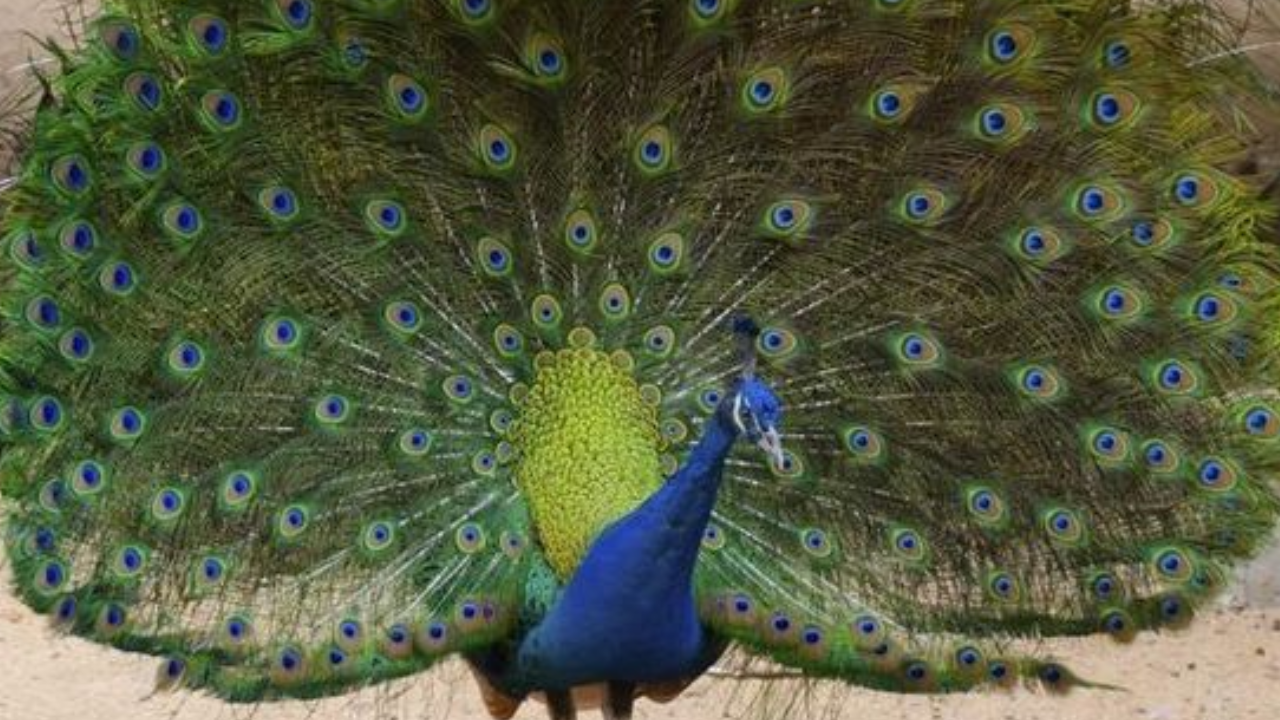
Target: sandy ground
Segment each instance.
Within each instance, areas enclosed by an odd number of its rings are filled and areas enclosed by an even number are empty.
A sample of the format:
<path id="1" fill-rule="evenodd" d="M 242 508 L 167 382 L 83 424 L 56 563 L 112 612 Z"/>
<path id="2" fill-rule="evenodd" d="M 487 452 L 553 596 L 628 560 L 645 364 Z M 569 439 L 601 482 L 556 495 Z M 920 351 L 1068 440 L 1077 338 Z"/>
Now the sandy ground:
<path id="1" fill-rule="evenodd" d="M 1143 636 L 1128 647 L 1101 638 L 1050 643 L 1049 649 L 1084 677 L 1125 688 L 1119 691 L 1077 691 L 1064 698 L 1021 691 L 950 697 L 903 697 L 826 685 L 815 687 L 773 681 L 762 695 L 759 681 L 705 677 L 672 705 L 640 704 L 638 718 L 798 717 L 957 720 L 1094 720 L 1126 718 L 1153 720 L 1274 720 L 1280 712 L 1280 554 L 1279 547 L 1242 572 L 1240 581 L 1218 609 L 1206 613 L 1188 632 Z M 191 693 L 153 694 L 155 659 L 113 651 L 76 638 L 58 637 L 44 622 L 8 594 L 8 577 L 0 556 L 0 720 L 183 720 L 384 718 L 398 720 L 487 717 L 467 675 L 456 665 L 349 696 L 320 702 L 237 707 Z M 22 76 L 21 64 L 44 56 L 26 32 L 41 37 L 58 33 L 61 0 L 0 0 L 0 96 Z M 545 718 L 540 706 L 525 706 L 518 718 Z"/>

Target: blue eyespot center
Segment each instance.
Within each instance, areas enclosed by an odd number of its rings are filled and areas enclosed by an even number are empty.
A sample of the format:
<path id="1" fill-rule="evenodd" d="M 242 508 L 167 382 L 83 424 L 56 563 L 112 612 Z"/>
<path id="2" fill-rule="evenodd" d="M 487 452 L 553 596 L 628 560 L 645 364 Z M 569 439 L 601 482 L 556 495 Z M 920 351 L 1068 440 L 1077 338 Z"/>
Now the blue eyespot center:
<path id="1" fill-rule="evenodd" d="M 539 66 L 542 71 L 548 74 L 552 74 L 556 73 L 560 70 L 562 63 L 559 53 L 551 49 L 544 49 L 539 55 Z"/>
<path id="2" fill-rule="evenodd" d="M 1008 118 L 1004 112 L 996 109 L 992 109 L 984 112 L 982 118 L 982 123 L 985 134 L 995 136 L 1003 134 L 1008 126 Z"/>
<path id="3" fill-rule="evenodd" d="M 1095 117 L 1101 124 L 1110 125 L 1119 120 L 1121 113 L 1121 105 L 1118 98 L 1114 95 L 1110 93 L 1102 93 L 1097 96 L 1094 103 L 1094 111 Z"/>
<path id="4" fill-rule="evenodd" d="M 752 99 L 759 104 L 766 104 L 773 99 L 775 92 L 773 84 L 765 80 L 757 80 L 752 84 L 751 91 Z"/>
<path id="5" fill-rule="evenodd" d="M 1096 188 L 1087 188 L 1081 193 L 1080 200 L 1081 208 L 1086 214 L 1093 215 L 1100 213 L 1106 207 L 1106 199 L 1104 193 L 1100 190 Z"/>
<path id="6" fill-rule="evenodd" d="M 1123 291 L 1116 289 L 1111 289 L 1104 294 L 1103 301 L 1104 308 L 1108 313 L 1113 315 L 1122 313 L 1128 306 L 1128 299 L 1126 295 Z"/>
<path id="7" fill-rule="evenodd" d="M 127 571 L 136 571 L 141 567 L 142 561 L 142 557 L 140 553 L 137 549 L 131 547 L 125 549 L 121 556 L 122 564 Z"/>
<path id="8" fill-rule="evenodd" d="M 225 44 L 227 33 L 225 25 L 220 21 L 209 22 L 202 34 L 202 38 L 207 48 L 214 51 L 221 50 Z"/>
<path id="9" fill-rule="evenodd" d="M 707 18 L 714 16 L 720 8 L 720 0 L 695 0 L 695 10 L 700 17 Z"/>
<path id="10" fill-rule="evenodd" d="M 1198 198 L 1200 191 L 1200 184 L 1198 179 L 1192 176 L 1187 175 L 1178 179 L 1175 184 L 1175 194 L 1177 198 L 1181 203 L 1188 204 L 1194 202 Z"/>
<path id="11" fill-rule="evenodd" d="M 876 103 L 879 114 L 887 118 L 895 117 L 901 112 L 902 106 L 902 98 L 895 92 L 889 91 L 885 91 L 878 94 Z"/>
<path id="12" fill-rule="evenodd" d="M 998 61 L 1003 62 L 1007 62 L 1015 58 L 1019 50 L 1018 42 L 1012 33 L 1005 31 L 1000 31 L 993 35 L 990 42 L 991 51 L 994 58 Z"/>
<path id="13" fill-rule="evenodd" d="M 231 125 L 236 121 L 239 115 L 239 105 L 237 101 L 229 95 L 223 94 L 214 102 L 214 115 L 219 122 L 224 125 Z"/>
<path id="14" fill-rule="evenodd" d="M 160 499 L 162 508 L 167 511 L 171 512 L 177 510 L 181 504 L 181 497 L 176 491 L 168 490 L 163 492 Z"/>
<path id="15" fill-rule="evenodd" d="M 1198 318 L 1204 321 L 1211 321 L 1217 319 L 1221 311 L 1221 303 L 1217 297 L 1212 295 L 1203 295 L 1195 302 L 1195 311 Z"/>
<path id="16" fill-rule="evenodd" d="M 311 15 L 311 5 L 305 0 L 292 0 L 286 7 L 286 15 L 291 24 L 296 27 L 300 27 L 306 24 Z"/>
<path id="17" fill-rule="evenodd" d="M 1118 68 L 1127 65 L 1130 61 L 1132 54 L 1128 45 L 1121 41 L 1112 41 L 1105 46 L 1104 53 L 1105 61 L 1108 67 L 1113 68 Z"/>
<path id="18" fill-rule="evenodd" d="M 409 112 L 416 112 L 422 108 L 424 101 L 424 94 L 415 87 L 408 86 L 401 89 L 399 97 L 402 107 Z"/>

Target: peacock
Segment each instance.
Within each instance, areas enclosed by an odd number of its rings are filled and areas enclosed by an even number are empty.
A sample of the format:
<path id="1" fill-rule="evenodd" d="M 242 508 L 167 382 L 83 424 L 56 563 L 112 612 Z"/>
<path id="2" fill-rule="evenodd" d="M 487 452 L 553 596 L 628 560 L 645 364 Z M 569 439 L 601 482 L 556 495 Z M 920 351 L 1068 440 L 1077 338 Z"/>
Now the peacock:
<path id="1" fill-rule="evenodd" d="M 1280 199 L 1249 155 L 1276 98 L 1239 45 L 1231 7 L 1206 0 L 106 0 L 75 47 L 56 47 L 18 174 L 0 197 L 0 479 L 16 593 L 63 631 L 160 659 L 156 684 L 248 703 L 342 694 L 462 657 L 495 719 L 536 698 L 559 720 L 598 706 L 607 718 L 630 718 L 636 700 L 669 701 L 710 668 L 770 662 L 802 675 L 899 693 L 1102 686 L 1023 641 L 1103 632 L 1118 640 L 1186 625 L 1276 525 L 1280 463 Z"/>

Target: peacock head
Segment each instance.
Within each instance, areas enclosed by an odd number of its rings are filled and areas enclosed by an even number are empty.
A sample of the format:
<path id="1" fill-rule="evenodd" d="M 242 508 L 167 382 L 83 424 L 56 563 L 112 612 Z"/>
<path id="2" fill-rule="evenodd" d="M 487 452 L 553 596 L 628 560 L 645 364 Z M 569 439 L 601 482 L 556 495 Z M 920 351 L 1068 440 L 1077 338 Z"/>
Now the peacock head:
<path id="1" fill-rule="evenodd" d="M 763 450 L 776 465 L 781 466 L 785 460 L 779 430 L 782 417 L 782 403 L 770 386 L 752 374 L 742 378 L 735 388 L 732 398 L 731 417 L 740 434 Z"/>
<path id="2" fill-rule="evenodd" d="M 785 460 L 779 431 L 782 416 L 782 404 L 771 387 L 756 377 L 757 360 L 756 353 L 756 340 L 760 333 L 760 326 L 749 315 L 737 315 L 731 321 L 731 327 L 738 340 L 742 364 L 742 374 L 731 395 L 730 416 L 739 433 L 764 451 L 776 466 L 781 466 Z"/>

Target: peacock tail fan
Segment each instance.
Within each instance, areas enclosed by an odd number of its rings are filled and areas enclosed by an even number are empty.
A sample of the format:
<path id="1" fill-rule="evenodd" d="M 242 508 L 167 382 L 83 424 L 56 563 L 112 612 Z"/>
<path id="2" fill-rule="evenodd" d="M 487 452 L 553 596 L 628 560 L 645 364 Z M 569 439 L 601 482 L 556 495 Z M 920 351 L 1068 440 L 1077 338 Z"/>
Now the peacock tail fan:
<path id="1" fill-rule="evenodd" d="M 1010 649 L 1017 639 L 1100 632 L 1119 638 L 1185 624 L 1275 525 L 1280 447 L 1277 209 L 1260 179 L 1235 171 L 1253 135 L 1248 120 L 1271 101 L 1230 38 L 1231 20 L 1215 2 L 955 0 L 108 0 L 83 49 L 63 54 L 15 186 L 3 194 L 0 344 L 0 483 L 8 503 L 8 544 L 20 595 L 64 629 L 121 648 L 164 656 L 161 685 L 193 685 L 238 702 L 332 694 L 422 670 L 445 656 L 512 640 L 544 614 L 598 532 L 644 500 L 674 472 L 742 370 L 744 357 L 727 327 L 744 314 L 758 323 L 756 372 L 775 386 L 787 412 L 778 461 L 744 446 L 732 452 L 698 563 L 694 587 L 703 623 L 746 650 L 815 675 L 893 691 L 946 691 L 1025 680 L 1057 688 L 1074 682 L 1066 668 Z"/>

